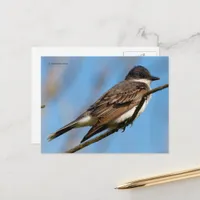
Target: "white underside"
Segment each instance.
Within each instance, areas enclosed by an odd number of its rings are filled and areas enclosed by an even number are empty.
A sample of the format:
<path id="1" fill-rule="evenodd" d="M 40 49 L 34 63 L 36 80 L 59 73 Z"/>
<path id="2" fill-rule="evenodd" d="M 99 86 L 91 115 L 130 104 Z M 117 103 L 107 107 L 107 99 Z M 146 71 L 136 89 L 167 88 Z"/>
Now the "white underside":
<path id="1" fill-rule="evenodd" d="M 133 107 L 133 108 L 125 113 L 115 120 L 115 123 L 120 123 L 126 120 L 127 119 L 131 118 L 133 115 L 136 109 L 136 107 Z M 144 111 L 151 97 L 151 95 L 149 95 L 148 99 L 145 101 L 142 107 L 138 113 L 137 117 Z M 142 79 L 134 79 L 134 82 L 142 82 L 148 85 L 149 86 L 149 90 L 150 88 L 151 81 L 150 80 Z"/>
<path id="2" fill-rule="evenodd" d="M 91 116 L 87 116 L 79 120 L 77 125 L 80 127 L 87 126 L 91 126 L 95 124 L 96 120 L 92 119 L 92 117 Z"/>
<path id="3" fill-rule="evenodd" d="M 115 123 L 119 123 L 123 122 L 128 119 L 132 117 L 136 109 L 136 106 L 134 107 L 130 110 L 125 113 L 115 120 Z M 149 99 L 145 101 L 142 107 L 138 113 L 137 117 L 144 111 L 150 99 L 149 97 Z"/>

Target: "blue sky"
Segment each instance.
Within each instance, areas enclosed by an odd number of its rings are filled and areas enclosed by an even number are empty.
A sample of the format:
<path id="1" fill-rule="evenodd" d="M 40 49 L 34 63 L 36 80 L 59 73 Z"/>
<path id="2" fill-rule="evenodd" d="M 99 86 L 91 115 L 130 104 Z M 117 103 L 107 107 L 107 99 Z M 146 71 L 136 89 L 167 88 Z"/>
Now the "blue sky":
<path id="1" fill-rule="evenodd" d="M 42 141 L 41 148 L 43 153 L 58 153 L 71 148 L 75 145 L 78 145 L 83 137 L 89 129 L 89 127 L 73 130 L 48 143 L 47 141 L 48 135 L 65 125 L 77 117 L 110 88 L 119 82 L 124 78 L 131 68 L 137 65 L 143 65 L 149 70 L 152 75 L 160 77 L 160 80 L 152 83 L 150 88 L 154 88 L 162 85 L 168 83 L 169 77 L 168 57 L 144 57 L 43 57 L 41 61 L 41 70 L 42 104 L 47 105 L 42 111 L 42 128 Z M 168 88 L 153 94 L 153 95 L 146 109 L 136 121 L 123 132 L 120 131 L 102 140 L 83 149 L 78 153 L 164 153 L 168 153 L 169 126 L 168 122 L 169 98 L 169 90 Z M 55 73 L 59 72 L 51 85 L 54 89 L 54 84 L 58 85 L 57 92 L 49 98 L 43 97 L 47 94 L 46 84 L 49 79 L 49 75 L 53 68 Z"/>

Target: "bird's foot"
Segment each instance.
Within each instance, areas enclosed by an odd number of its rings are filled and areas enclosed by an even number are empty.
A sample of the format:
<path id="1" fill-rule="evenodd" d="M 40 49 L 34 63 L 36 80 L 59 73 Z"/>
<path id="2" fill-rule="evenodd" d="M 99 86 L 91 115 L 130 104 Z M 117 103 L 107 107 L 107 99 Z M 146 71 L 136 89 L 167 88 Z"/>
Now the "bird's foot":
<path id="1" fill-rule="evenodd" d="M 125 120 L 124 123 L 123 127 L 122 128 L 122 132 L 124 132 L 126 128 L 129 124 L 130 123 L 129 120 Z"/>
<path id="2" fill-rule="evenodd" d="M 124 132 L 126 128 L 127 127 L 123 127 L 122 130 L 122 132 Z"/>
<path id="3" fill-rule="evenodd" d="M 130 124 L 132 128 L 133 122 L 133 121 L 130 123 Z"/>

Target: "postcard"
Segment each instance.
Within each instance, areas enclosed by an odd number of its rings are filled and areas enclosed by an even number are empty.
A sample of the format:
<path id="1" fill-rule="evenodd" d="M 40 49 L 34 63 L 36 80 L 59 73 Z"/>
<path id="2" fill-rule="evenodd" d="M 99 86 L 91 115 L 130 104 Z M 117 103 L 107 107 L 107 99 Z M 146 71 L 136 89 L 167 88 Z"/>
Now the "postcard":
<path id="1" fill-rule="evenodd" d="M 69 56 L 61 57 L 43 56 L 41 62 L 41 145 L 42 153 L 63 153 L 61 152 L 73 153 L 168 153 L 168 125 L 168 74 L 169 68 L 168 57 L 138 56 Z"/>
<path id="2" fill-rule="evenodd" d="M 41 143 L 42 153 L 56 153 L 67 152 L 72 153 L 76 152 L 81 153 L 168 153 L 168 88 L 164 86 L 168 83 L 168 73 L 169 69 L 168 62 L 168 57 L 136 56 L 106 56 L 48 57 L 44 56 L 41 63 Z M 135 119 L 130 120 L 142 100 L 144 94 L 152 90 L 161 87 L 161 90 L 147 96 Z"/>
<path id="3" fill-rule="evenodd" d="M 52 96 L 57 90 L 55 86 L 60 84 L 59 81 L 56 81 L 59 76 L 65 74 L 65 68 L 74 69 L 71 71 L 76 71 L 75 67 L 70 67 L 66 61 L 70 57 L 74 59 L 80 57 L 84 58 L 89 57 L 103 57 L 116 57 L 123 56 L 127 57 L 146 56 L 155 56 L 159 55 L 159 48 L 129 48 L 131 47 L 125 48 L 126 47 L 120 48 L 116 47 L 116 48 L 110 47 L 112 48 L 74 48 L 76 47 L 68 48 L 38 48 L 33 48 L 33 76 L 32 87 L 33 91 L 32 100 L 32 143 L 36 144 L 41 142 L 42 130 L 42 121 L 44 113 L 47 111 L 47 106 L 43 102 L 47 101 L 48 98 L 46 93 L 49 93 L 50 88 Z M 43 90 L 44 86 L 43 84 L 44 82 L 42 75 L 44 72 L 45 58 L 48 63 L 46 66 L 46 70 L 51 68 L 54 70 L 58 77 L 54 77 L 54 72 L 50 72 L 53 73 L 46 76 L 54 78 L 51 80 L 52 84 L 48 91 Z M 67 80 L 68 83 L 73 82 L 73 73 L 76 74 L 78 73 L 70 72 L 72 76 L 68 77 Z M 102 74 L 103 79 L 105 80 L 106 74 Z M 39 103 L 41 108 L 42 114 L 38 108 Z M 106 67 L 107 63 L 101 68 Z M 109 66 L 107 68 L 108 70 L 103 71 L 109 71 Z M 40 92 L 38 95 L 38 90 Z"/>

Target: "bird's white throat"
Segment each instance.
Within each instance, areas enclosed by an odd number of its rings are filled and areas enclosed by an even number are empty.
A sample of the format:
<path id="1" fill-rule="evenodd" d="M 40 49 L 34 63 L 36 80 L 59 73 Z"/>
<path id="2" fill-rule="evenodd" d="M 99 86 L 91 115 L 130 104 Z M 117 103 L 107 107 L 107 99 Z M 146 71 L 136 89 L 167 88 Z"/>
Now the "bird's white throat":
<path id="1" fill-rule="evenodd" d="M 150 85 L 152 81 L 147 79 L 133 79 L 134 82 L 141 82 L 147 84 L 150 88 Z"/>

